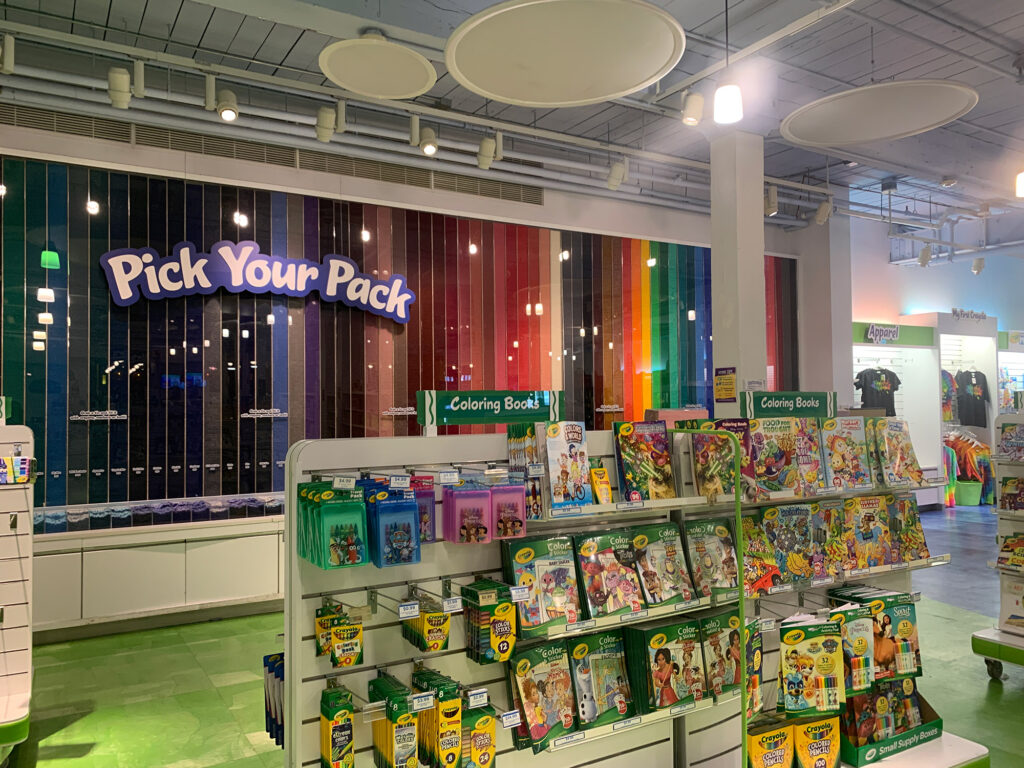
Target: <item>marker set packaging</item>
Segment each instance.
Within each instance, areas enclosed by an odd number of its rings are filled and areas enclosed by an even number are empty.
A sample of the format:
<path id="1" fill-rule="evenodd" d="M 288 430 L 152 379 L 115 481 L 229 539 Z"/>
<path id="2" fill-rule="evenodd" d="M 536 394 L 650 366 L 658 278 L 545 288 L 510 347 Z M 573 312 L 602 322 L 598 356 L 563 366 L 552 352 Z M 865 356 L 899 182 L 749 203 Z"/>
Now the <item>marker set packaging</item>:
<path id="1" fill-rule="evenodd" d="M 489 579 L 479 579 L 462 588 L 466 635 L 466 655 L 481 665 L 507 661 L 516 646 L 516 612 L 508 585 Z"/>
<path id="2" fill-rule="evenodd" d="M 299 533 L 298 550 L 301 557 L 323 569 L 333 569 L 363 565 L 369 562 L 367 516 L 362 490 L 334 490 L 330 482 L 300 483 L 297 492 L 297 506 L 300 519 L 298 525 Z"/>
<path id="3" fill-rule="evenodd" d="M 821 621 L 809 617 L 805 620 L 800 618 L 784 623 L 780 629 L 779 677 L 780 685 L 779 709 L 790 715 L 804 716 L 809 715 L 838 714 L 846 699 L 844 682 L 841 628 L 839 621 Z"/>
<path id="4" fill-rule="evenodd" d="M 488 487 L 478 487 L 444 488 L 442 506 L 444 537 L 449 542 L 462 544 L 487 543 L 495 539 L 520 538 L 526 534 L 527 506 L 524 485 L 500 485 Z"/>
<path id="5" fill-rule="evenodd" d="M 349 690 L 337 684 L 336 678 L 328 681 L 327 687 L 321 692 L 320 710 L 321 759 L 320 764 L 321 768 L 355 768 L 354 736 L 354 717 L 355 709 L 352 694 Z"/>

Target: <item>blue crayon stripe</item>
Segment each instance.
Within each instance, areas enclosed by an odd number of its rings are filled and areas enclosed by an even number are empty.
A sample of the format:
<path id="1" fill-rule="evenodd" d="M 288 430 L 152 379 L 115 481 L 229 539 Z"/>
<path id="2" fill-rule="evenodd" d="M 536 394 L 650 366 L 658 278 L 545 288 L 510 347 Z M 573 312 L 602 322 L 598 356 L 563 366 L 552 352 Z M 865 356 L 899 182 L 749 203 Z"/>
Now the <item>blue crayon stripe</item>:
<path id="1" fill-rule="evenodd" d="M 167 391 L 165 387 L 165 376 L 167 372 L 167 301 L 153 301 L 149 303 L 148 321 L 149 335 L 148 358 L 147 362 L 149 399 L 148 414 L 148 497 L 156 499 L 167 498 L 167 479 L 166 475 L 167 455 Z M 166 202 L 167 198 L 166 181 L 150 178 L 148 191 L 149 203 L 149 243 L 162 254 L 167 252 Z M 132 205 L 145 205 L 144 201 L 136 201 L 133 194 Z"/>
<path id="2" fill-rule="evenodd" d="M 166 493 L 168 498 L 185 497 L 185 380 L 187 351 L 186 336 L 185 297 L 167 299 L 167 331 L 168 349 L 165 393 L 167 405 L 167 486 Z M 185 239 L 185 191 L 183 182 L 170 179 L 167 183 L 167 249 L 163 254 L 170 253 L 173 246 Z"/>
<path id="3" fill-rule="evenodd" d="M 68 328 L 69 341 L 68 354 L 68 405 L 69 417 L 89 408 L 88 360 L 89 344 L 89 286 L 90 270 L 88 234 L 89 218 L 85 205 L 88 195 L 88 169 L 72 165 L 69 169 L 68 221 L 69 244 L 67 253 L 70 324 Z M 89 426 L 85 421 L 69 421 L 67 439 L 67 503 L 72 504 L 88 503 Z"/>
<path id="4" fill-rule="evenodd" d="M 129 499 L 134 500 L 148 499 L 148 452 L 149 448 L 148 427 L 149 383 L 149 302 L 140 302 L 129 307 L 129 354 L 128 363 L 129 421 Z M 148 183 L 145 177 L 134 175 L 129 178 L 129 241 L 132 248 L 145 247 L 149 241 L 148 200 Z"/>
<path id="5" fill-rule="evenodd" d="M 283 413 L 288 413 L 288 326 L 287 299 L 275 296 L 271 301 L 275 320 L 272 331 L 272 407 Z M 285 193 L 275 192 L 271 194 L 271 255 L 287 257 L 287 199 Z M 272 488 L 276 491 L 284 490 L 284 462 L 288 446 L 288 419 L 275 417 L 272 428 L 273 453 Z"/>
<path id="6" fill-rule="evenodd" d="M 131 314 L 129 309 L 111 304 L 109 318 L 110 361 L 108 366 L 109 408 L 122 416 L 129 413 L 128 353 Z M 123 501 L 128 498 L 129 468 L 129 425 L 127 420 L 112 420 L 109 429 L 109 501 Z M 109 198 L 110 202 L 109 249 L 128 247 L 130 239 L 129 204 L 129 180 L 126 174 L 111 173 L 110 177 Z"/>
<path id="7" fill-rule="evenodd" d="M 255 296 L 255 353 L 256 367 L 254 371 L 256 380 L 255 398 L 257 410 L 266 411 L 272 409 L 272 344 L 273 322 L 268 322 L 268 318 L 272 317 L 271 297 L 267 293 Z M 273 483 L 271 470 L 273 453 L 273 419 L 262 418 L 255 420 L 256 439 L 254 484 L 257 493 L 270 492 Z M 267 253 L 271 242 L 271 201 L 269 192 L 258 190 L 254 195 L 252 225 L 255 240 L 260 244 L 261 252 Z"/>
<path id="8" fill-rule="evenodd" d="M 47 505 L 56 506 L 67 504 L 67 444 L 68 366 L 67 321 L 68 229 L 67 225 L 68 185 L 68 167 L 61 164 L 49 164 L 47 187 L 47 238 L 48 248 L 58 253 L 61 261 L 59 269 L 47 270 L 47 284 L 54 292 L 55 299 L 50 310 L 54 316 L 54 325 L 49 329 L 47 343 L 47 431 L 48 435 L 46 463 L 47 476 L 45 496 Z"/>

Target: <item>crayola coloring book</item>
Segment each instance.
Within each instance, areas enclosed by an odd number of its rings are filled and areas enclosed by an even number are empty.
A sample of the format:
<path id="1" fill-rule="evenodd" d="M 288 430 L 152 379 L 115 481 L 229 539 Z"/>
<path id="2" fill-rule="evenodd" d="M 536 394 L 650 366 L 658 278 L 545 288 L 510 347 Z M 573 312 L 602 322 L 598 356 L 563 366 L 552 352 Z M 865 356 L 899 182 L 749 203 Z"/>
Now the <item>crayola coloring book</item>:
<path id="1" fill-rule="evenodd" d="M 636 501 L 653 499 L 672 498 L 676 495 L 671 457 L 672 449 L 665 421 L 643 421 L 639 422 L 613 422 L 612 430 L 616 457 L 619 473 L 619 488 L 623 501 Z"/>
<path id="2" fill-rule="evenodd" d="M 787 417 L 750 419 L 751 445 L 751 457 L 759 498 L 767 500 L 782 499 L 796 496 L 799 490 L 799 469 L 796 456 L 797 452 L 795 419 Z"/>
<path id="3" fill-rule="evenodd" d="M 817 418 L 793 418 L 796 451 L 795 456 L 798 473 L 797 478 L 797 495 L 803 497 L 819 495 L 826 488 L 826 473 L 824 467 L 820 433 Z"/>
<path id="4" fill-rule="evenodd" d="M 584 588 L 584 597 L 588 618 L 639 612 L 644 609 L 645 603 L 636 568 L 636 552 L 628 529 L 589 536 L 578 536 L 574 538 L 580 578 Z"/>
<path id="5" fill-rule="evenodd" d="M 796 584 L 810 580 L 813 576 L 813 570 L 810 559 L 812 555 L 811 536 L 811 505 L 806 503 L 789 504 L 764 510 L 762 524 L 768 541 L 774 546 L 776 562 L 784 582 Z"/>
<path id="6" fill-rule="evenodd" d="M 516 691 L 523 708 L 530 739 L 535 753 L 541 752 L 556 738 L 575 731 L 577 706 L 574 695 L 568 656 L 565 643 L 560 640 L 520 650 L 510 659 L 510 668 L 514 670 Z"/>
<path id="7" fill-rule="evenodd" d="M 698 434 L 691 435 L 694 484 L 698 494 L 708 499 L 709 503 L 732 498 L 735 491 L 734 479 L 735 475 L 733 444 L 727 437 L 714 434 Z M 750 450 L 751 446 L 749 422 L 745 419 L 720 419 L 715 421 L 687 422 L 678 422 L 676 426 L 690 428 L 695 426 L 702 430 L 725 430 L 735 434 L 742 450 L 740 473 L 741 493 L 743 501 L 751 502 L 757 500 L 758 495 L 753 466 L 750 460 Z"/>
<path id="8" fill-rule="evenodd" d="M 811 505 L 811 566 L 814 578 L 839 577 L 846 566 L 847 550 L 843 535 L 845 520 L 845 511 L 841 500 L 825 500 Z"/>
<path id="9" fill-rule="evenodd" d="M 871 490 L 874 486 L 868 455 L 868 447 L 864 419 L 860 417 L 841 417 L 822 421 L 820 433 L 824 465 L 826 473 L 826 484 L 835 491 Z"/>
<path id="10" fill-rule="evenodd" d="M 699 593 L 717 600 L 735 599 L 738 595 L 738 572 L 736 555 L 730 523 L 726 517 L 713 519 L 685 520 L 684 527 L 688 557 L 695 587 Z"/>
<path id="11" fill-rule="evenodd" d="M 910 487 L 918 487 L 924 484 L 924 477 L 913 447 L 907 422 L 896 419 L 876 419 L 875 424 L 875 434 L 882 475 L 887 486 L 891 488 Z"/>
<path id="12" fill-rule="evenodd" d="M 550 629 L 576 623 L 581 617 L 572 539 L 567 536 L 551 536 L 502 541 L 502 559 L 505 578 L 513 585 L 529 587 L 531 597 L 525 602 L 517 603 L 519 619 L 519 638 L 546 637 Z"/>
<path id="13" fill-rule="evenodd" d="M 621 632 L 614 630 L 589 635 L 567 642 L 580 728 L 585 730 L 632 717 L 636 711 L 626 669 L 625 647 Z"/>
<path id="14" fill-rule="evenodd" d="M 770 589 L 783 583 L 783 577 L 776 562 L 775 549 L 765 534 L 759 514 L 743 516 L 742 520 L 744 547 L 744 576 L 746 596 L 752 598 L 768 593 Z"/>
<path id="15" fill-rule="evenodd" d="M 738 609 L 731 608 L 709 616 L 703 616 L 699 619 L 701 631 L 708 686 L 717 701 L 727 700 L 739 695 L 741 683 L 741 655 L 746 652 L 742 641 Z"/>
<path id="16" fill-rule="evenodd" d="M 650 607 L 691 602 L 698 600 L 686 562 L 680 529 L 673 523 L 662 523 L 630 528 L 627 534 L 631 537 L 635 553 L 635 562 L 646 603 Z"/>
<path id="17" fill-rule="evenodd" d="M 586 438 L 586 428 L 583 422 L 562 421 L 549 423 L 546 428 L 546 454 L 553 509 L 592 504 L 592 494 L 589 478 L 589 463 L 587 459 Z"/>
<path id="18" fill-rule="evenodd" d="M 781 710 L 790 715 L 838 714 L 845 699 L 845 688 L 843 684 L 843 666 L 841 630 L 838 622 L 811 620 L 784 623 L 780 629 L 779 673 Z"/>
<path id="19" fill-rule="evenodd" d="M 690 708 L 707 697 L 708 691 L 698 619 L 669 618 L 645 627 L 628 627 L 624 630 L 631 678 L 635 683 L 634 695 L 639 711 L 643 714 L 666 708 Z"/>
<path id="20" fill-rule="evenodd" d="M 857 570 L 891 563 L 892 559 L 888 519 L 888 509 L 885 498 L 881 496 L 868 496 L 845 500 L 844 504 L 846 512 L 846 521 L 845 528 L 848 536 L 852 537 Z"/>

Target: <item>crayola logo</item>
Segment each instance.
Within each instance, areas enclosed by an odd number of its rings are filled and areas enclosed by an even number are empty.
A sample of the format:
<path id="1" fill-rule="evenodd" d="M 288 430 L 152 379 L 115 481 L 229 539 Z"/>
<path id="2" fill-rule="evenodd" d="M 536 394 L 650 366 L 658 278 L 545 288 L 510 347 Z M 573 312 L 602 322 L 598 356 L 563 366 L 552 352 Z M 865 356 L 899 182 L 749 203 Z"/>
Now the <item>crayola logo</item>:
<path id="1" fill-rule="evenodd" d="M 714 431 L 716 428 L 713 422 L 707 422 L 702 424 L 700 428 L 703 431 Z"/>
<path id="2" fill-rule="evenodd" d="M 765 510 L 763 515 L 764 519 L 770 520 L 774 520 L 779 517 L 780 511 L 778 508 L 770 508 Z"/>
<path id="3" fill-rule="evenodd" d="M 759 420 L 750 420 L 749 423 L 749 427 L 752 432 L 757 430 L 759 426 Z"/>
<path id="4" fill-rule="evenodd" d="M 384 500 L 388 498 L 388 491 L 379 491 L 374 498 L 379 501 Z"/>
<path id="5" fill-rule="evenodd" d="M 811 505 L 810 510 L 812 514 L 817 514 L 820 510 L 820 505 L 816 503 L 815 503 Z"/>
<path id="6" fill-rule="evenodd" d="M 844 509 L 849 510 L 855 509 L 857 502 L 855 499 L 847 499 L 844 503 Z"/>
<path id="7" fill-rule="evenodd" d="M 580 555 L 584 557 L 590 557 L 594 555 L 596 551 L 596 543 L 591 541 L 584 544 L 580 548 Z"/>
<path id="8" fill-rule="evenodd" d="M 634 537 L 633 544 L 636 549 L 642 549 L 648 545 L 648 539 L 645 535 L 641 534 Z"/>
<path id="9" fill-rule="evenodd" d="M 813 723 L 805 727 L 804 732 L 817 740 L 831 733 L 833 729 L 832 723 L 828 721 L 824 721 L 819 723 Z"/>
<path id="10" fill-rule="evenodd" d="M 842 614 L 836 614 L 835 616 L 830 618 L 830 620 L 836 623 L 841 627 L 845 624 L 846 620 L 846 616 Z"/>
<path id="11" fill-rule="evenodd" d="M 868 604 L 872 616 L 879 614 L 885 607 L 884 601 L 880 600 L 875 600 Z"/>
<path id="12" fill-rule="evenodd" d="M 667 636 L 663 633 L 659 633 L 651 639 L 649 643 L 650 647 L 656 649 L 661 647 L 665 645 L 668 640 Z"/>
<path id="13" fill-rule="evenodd" d="M 523 658 L 518 664 L 516 668 L 516 672 L 517 676 L 522 677 L 526 676 L 529 671 L 531 667 L 529 660 Z"/>
<path id="14" fill-rule="evenodd" d="M 787 633 L 782 639 L 785 644 L 790 645 L 794 645 L 802 641 L 806 635 L 802 630 L 796 629 Z"/>
<path id="15" fill-rule="evenodd" d="M 557 438 L 560 433 L 560 427 L 558 423 L 553 423 L 547 426 L 547 433 L 548 437 L 553 438 Z"/>
<path id="16" fill-rule="evenodd" d="M 588 645 L 584 643 L 580 643 L 574 648 L 573 653 L 573 658 L 580 660 L 584 659 L 587 654 L 589 649 Z"/>
<path id="17" fill-rule="evenodd" d="M 744 643 L 750 642 L 749 641 L 750 636 L 750 632 L 749 628 L 745 628 L 743 637 L 744 639 Z"/>
<path id="18" fill-rule="evenodd" d="M 426 622 L 433 628 L 437 628 L 443 626 L 448 623 L 449 619 L 448 614 L 440 613 L 430 613 L 426 615 Z"/>
<path id="19" fill-rule="evenodd" d="M 877 753 L 877 748 L 870 748 L 865 754 L 865 761 L 870 762 L 876 757 Z"/>
<path id="20" fill-rule="evenodd" d="M 771 751 L 779 748 L 785 741 L 787 737 L 787 732 L 778 733 L 776 732 L 767 734 L 761 737 L 758 743 L 765 749 Z"/>
<path id="21" fill-rule="evenodd" d="M 528 547 L 516 553 L 515 558 L 516 562 L 523 564 L 530 562 L 535 557 L 535 552 L 532 548 Z"/>
<path id="22" fill-rule="evenodd" d="M 405 725 L 413 721 L 413 715 L 409 713 L 404 713 L 406 714 L 401 715 L 396 722 L 399 725 Z"/>
<path id="23" fill-rule="evenodd" d="M 730 616 L 728 622 L 728 626 L 732 629 L 737 629 L 740 625 L 738 616 Z"/>
<path id="24" fill-rule="evenodd" d="M 476 721 L 474 728 L 478 730 L 483 730 L 489 728 L 492 720 L 491 716 L 485 715 Z"/>
<path id="25" fill-rule="evenodd" d="M 494 612 L 494 616 L 500 618 L 507 618 L 513 611 L 513 603 L 502 603 L 495 608 Z"/>
<path id="26" fill-rule="evenodd" d="M 894 495 L 891 494 L 886 497 L 886 505 L 890 505 L 895 503 L 895 499 Z"/>
<path id="27" fill-rule="evenodd" d="M 720 538 L 724 538 L 729 536 L 729 530 L 724 526 L 718 525 L 715 529 L 715 535 Z"/>
<path id="28" fill-rule="evenodd" d="M 332 490 L 328 490 L 323 492 L 322 499 L 326 501 L 331 499 L 334 497 L 334 493 Z"/>
<path id="29" fill-rule="evenodd" d="M 459 715 L 461 708 L 460 706 L 454 706 L 446 709 L 443 709 L 441 713 L 443 718 L 447 719 L 451 719 Z"/>
<path id="30" fill-rule="evenodd" d="M 626 422 L 619 426 L 619 435 L 629 435 L 633 433 L 634 429 L 634 425 L 630 422 Z"/>
<path id="31" fill-rule="evenodd" d="M 914 683 L 912 679 L 908 678 L 903 680 L 903 688 L 905 695 L 910 696 L 914 691 Z"/>
<path id="32" fill-rule="evenodd" d="M 836 420 L 832 419 L 828 419 L 830 420 L 825 421 L 822 426 L 824 430 L 829 431 L 836 429 Z"/>

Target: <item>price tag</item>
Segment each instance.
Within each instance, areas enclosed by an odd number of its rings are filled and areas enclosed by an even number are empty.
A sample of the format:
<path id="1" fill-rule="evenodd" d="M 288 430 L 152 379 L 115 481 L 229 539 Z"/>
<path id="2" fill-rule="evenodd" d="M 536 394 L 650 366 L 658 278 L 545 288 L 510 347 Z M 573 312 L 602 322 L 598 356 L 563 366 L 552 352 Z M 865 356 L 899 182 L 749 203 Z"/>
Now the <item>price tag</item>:
<path id="1" fill-rule="evenodd" d="M 411 479 L 409 475 L 395 475 L 389 477 L 389 488 L 393 490 L 404 490 L 410 488 L 410 481 Z"/>
<path id="2" fill-rule="evenodd" d="M 479 593 L 480 606 L 488 606 L 496 604 L 498 601 L 496 590 L 490 590 Z"/>
<path id="3" fill-rule="evenodd" d="M 585 732 L 577 732 L 555 739 L 552 743 L 552 747 L 557 748 L 577 743 L 585 739 Z"/>
<path id="4" fill-rule="evenodd" d="M 834 584 L 835 581 L 833 577 L 829 576 L 829 577 L 816 578 L 811 580 L 811 586 L 814 587 L 826 586 Z"/>
<path id="5" fill-rule="evenodd" d="M 620 623 L 624 623 L 634 621 L 636 621 L 647 618 L 648 614 L 648 610 L 641 610 L 633 613 L 622 615 L 620 618 Z"/>
<path id="6" fill-rule="evenodd" d="M 763 631 L 773 631 L 776 627 L 776 619 L 761 619 L 759 623 L 760 623 L 760 629 Z"/>
<path id="7" fill-rule="evenodd" d="M 870 572 L 870 568 L 860 568 L 858 569 L 851 569 L 848 573 L 848 577 L 857 577 L 861 576 L 866 575 Z"/>
<path id="8" fill-rule="evenodd" d="M 688 702 L 690 703 L 686 703 L 673 706 L 670 710 L 670 715 L 674 717 L 695 708 L 696 704 L 692 702 Z"/>
<path id="9" fill-rule="evenodd" d="M 336 490 L 351 490 L 355 488 L 356 477 L 344 477 L 334 476 L 332 483 L 332 488 Z"/>
<path id="10" fill-rule="evenodd" d="M 899 570 L 906 569 L 910 566 L 907 562 L 903 562 L 899 563 L 895 563 L 891 564 L 891 570 Z"/>
<path id="11" fill-rule="evenodd" d="M 459 596 L 452 596 L 454 597 L 444 598 L 442 606 L 444 612 L 449 614 L 454 613 L 458 613 L 463 611 L 463 599 Z"/>
<path id="12" fill-rule="evenodd" d="M 545 473 L 543 464 L 539 463 L 531 463 L 527 465 L 527 473 L 528 477 L 543 477 Z"/>
<path id="13" fill-rule="evenodd" d="M 454 485 L 459 483 L 459 472 L 456 470 L 445 470 L 439 472 L 439 483 L 442 485 Z"/>
<path id="14" fill-rule="evenodd" d="M 769 588 L 768 594 L 776 594 L 788 592 L 793 592 L 793 584 L 779 584 Z"/>
<path id="15" fill-rule="evenodd" d="M 404 620 L 418 618 L 420 614 L 420 606 L 419 602 L 407 602 L 398 604 L 398 614 L 400 619 Z"/>
<path id="16" fill-rule="evenodd" d="M 530 588 L 525 586 L 512 586 L 510 589 L 512 602 L 517 603 L 524 602 L 528 602 L 530 598 Z"/>
<path id="17" fill-rule="evenodd" d="M 638 501 L 627 501 L 616 503 L 616 510 L 644 509 L 645 503 L 642 499 Z"/>
<path id="18" fill-rule="evenodd" d="M 692 600 L 681 603 L 677 603 L 674 607 L 674 612 L 681 612 L 700 605 L 700 600 L 698 599 L 696 600 Z"/>
<path id="19" fill-rule="evenodd" d="M 641 722 L 641 717 L 637 716 L 620 722 L 613 725 L 613 732 L 630 728 L 639 725 Z"/>
<path id="20" fill-rule="evenodd" d="M 486 706 L 488 702 L 488 691 L 485 689 L 477 689 L 467 692 L 467 704 L 469 708 L 473 708 Z M 518 711 L 515 712 L 518 716 Z"/>
<path id="21" fill-rule="evenodd" d="M 573 624 L 567 624 L 564 631 L 567 633 L 581 632 L 596 626 L 596 621 L 592 619 L 590 620 L 580 621 Z"/>
<path id="22" fill-rule="evenodd" d="M 434 696 L 433 692 L 427 692 L 410 696 L 408 700 L 410 711 L 417 712 L 432 708 L 434 705 Z"/>
<path id="23" fill-rule="evenodd" d="M 508 729 L 519 726 L 521 723 L 520 711 L 516 710 L 501 713 L 500 717 L 503 728 Z"/>
<path id="24" fill-rule="evenodd" d="M 552 510 L 552 517 L 574 517 L 582 515 L 582 508 L 579 506 L 572 506 Z"/>

